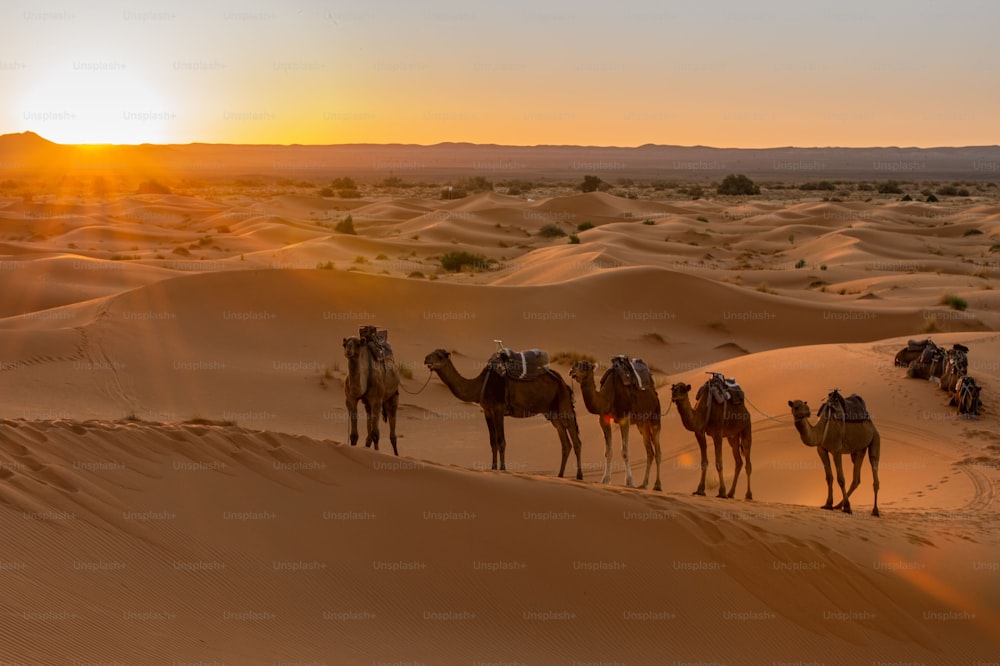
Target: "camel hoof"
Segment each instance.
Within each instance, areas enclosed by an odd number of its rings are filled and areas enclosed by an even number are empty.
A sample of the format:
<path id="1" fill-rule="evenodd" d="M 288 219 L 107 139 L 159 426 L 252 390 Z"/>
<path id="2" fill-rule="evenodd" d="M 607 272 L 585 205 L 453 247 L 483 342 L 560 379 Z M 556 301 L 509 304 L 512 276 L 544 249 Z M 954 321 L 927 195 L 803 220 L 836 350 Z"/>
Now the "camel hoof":
<path id="1" fill-rule="evenodd" d="M 659 492 L 663 491 L 662 490 L 661 484 L 659 482 L 655 484 L 653 490 Z"/>
<path id="2" fill-rule="evenodd" d="M 692 493 L 692 495 L 700 496 L 704 496 L 707 494 L 702 490 L 697 490 Z"/>
<path id="3" fill-rule="evenodd" d="M 745 497 L 746 500 L 748 500 L 752 501 L 753 499 L 752 493 L 748 492 Z"/>
<path id="4" fill-rule="evenodd" d="M 833 510 L 834 508 L 832 504 L 825 504 L 827 505 L 822 505 L 820 508 L 824 510 Z"/>
<path id="5" fill-rule="evenodd" d="M 611 482 L 611 478 L 609 475 L 608 477 L 604 477 L 601 481 L 602 484 L 610 484 Z"/>
<path id="6" fill-rule="evenodd" d="M 583 477 L 582 472 L 578 472 L 576 476 L 576 480 L 582 481 L 583 479 Z"/>
<path id="7" fill-rule="evenodd" d="M 731 496 L 729 496 L 723 493 L 719 493 L 716 497 L 718 498 L 725 499 L 731 499 Z"/>
<path id="8" fill-rule="evenodd" d="M 875 517 L 879 517 L 881 515 L 880 514 L 877 508 L 874 508 L 872 511 L 871 515 Z"/>

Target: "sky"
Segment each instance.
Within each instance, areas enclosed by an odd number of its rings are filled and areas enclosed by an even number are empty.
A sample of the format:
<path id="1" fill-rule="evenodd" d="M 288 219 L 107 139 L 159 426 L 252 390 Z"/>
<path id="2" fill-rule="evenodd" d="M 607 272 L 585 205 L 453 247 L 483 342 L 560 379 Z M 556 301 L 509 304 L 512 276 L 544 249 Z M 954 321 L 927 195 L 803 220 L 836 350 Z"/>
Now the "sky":
<path id="1" fill-rule="evenodd" d="M 112 1 L 7 0 L 0 8 L 0 134 L 30 130 L 61 143 L 248 143 L 252 144 L 433 143 L 456 141 L 518 145 L 554 144 L 635 146 L 649 143 L 753 148 L 783 146 L 948 146 L 997 144 L 1000 113 L 1000 42 L 993 33 L 1000 24 L 1000 3 L 990 0 L 755 0 L 621 0 L 603 3 L 526 1 L 233 0 Z"/>

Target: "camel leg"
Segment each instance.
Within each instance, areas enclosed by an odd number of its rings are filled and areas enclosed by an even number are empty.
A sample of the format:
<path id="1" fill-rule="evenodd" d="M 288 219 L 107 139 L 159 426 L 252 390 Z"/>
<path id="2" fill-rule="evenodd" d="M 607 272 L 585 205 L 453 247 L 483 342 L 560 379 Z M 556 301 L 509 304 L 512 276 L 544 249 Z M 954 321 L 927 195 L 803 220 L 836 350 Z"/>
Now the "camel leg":
<path id="1" fill-rule="evenodd" d="M 845 476 L 843 471 L 842 454 L 834 454 L 834 460 L 836 468 L 837 477 L 837 481 L 842 493 L 843 498 L 841 502 L 834 506 L 834 509 L 840 509 L 846 513 L 852 513 L 852 511 L 846 490 Z"/>
<path id="2" fill-rule="evenodd" d="M 735 464 L 734 476 L 727 497 L 731 499 L 734 498 L 737 483 L 743 467 L 743 459 L 741 453 L 741 439 L 739 435 L 736 435 L 728 440 L 731 446 Z"/>
<path id="3" fill-rule="evenodd" d="M 366 443 L 366 447 L 370 447 L 374 444 L 374 450 L 378 451 L 380 435 L 379 430 L 379 421 L 382 411 L 382 400 L 373 400 L 366 403 L 367 430 Z"/>
<path id="4" fill-rule="evenodd" d="M 648 432 L 644 435 L 644 440 L 647 450 L 647 476 L 650 457 L 654 459 L 656 467 L 656 476 L 653 491 L 662 491 L 660 475 L 661 459 L 661 451 L 659 439 L 660 428 L 659 424 L 647 423 Z"/>
<path id="5" fill-rule="evenodd" d="M 832 490 L 833 474 L 831 466 L 830 455 L 829 451 L 821 447 L 817 447 L 817 451 L 824 467 L 826 484 L 828 492 L 825 504 L 820 508 L 831 510 L 833 509 L 833 495 Z"/>
<path id="6" fill-rule="evenodd" d="M 642 439 L 646 455 L 646 462 L 643 482 L 639 487 L 643 489 L 647 488 L 651 469 L 653 461 L 653 451 L 652 444 L 649 433 L 649 424 L 645 422 L 639 422 L 635 425 Z"/>
<path id="7" fill-rule="evenodd" d="M 495 420 L 494 416 L 489 412 L 485 412 L 485 417 L 488 430 L 492 456 L 492 470 L 497 470 L 498 447 Z"/>
<path id="8" fill-rule="evenodd" d="M 719 479 L 719 490 L 717 496 L 719 498 L 727 498 L 723 474 L 722 449 L 723 439 L 721 435 L 715 434 L 713 438 L 715 453 L 716 468 Z"/>
<path id="9" fill-rule="evenodd" d="M 749 426 L 747 430 L 741 437 L 741 443 L 745 460 L 747 483 L 747 489 L 745 497 L 746 500 L 752 500 L 751 481 L 751 472 L 752 472 L 751 457 L 752 435 Z"/>
<path id="10" fill-rule="evenodd" d="M 611 426 L 603 415 L 599 418 L 600 425 L 605 441 L 605 462 L 604 475 L 601 482 L 603 484 L 610 484 L 612 479 L 613 443 L 613 436 Z M 560 432 L 560 437 L 562 440 L 562 435 Z M 555 426 L 555 421 L 552 422 Z"/>
<path id="11" fill-rule="evenodd" d="M 557 431 L 560 440 L 561 448 L 561 462 L 558 477 L 563 477 L 570 452 L 573 448 L 565 423 L 555 420 L 550 421 Z M 610 442 L 607 446 L 608 456 L 610 460 Z M 610 462 L 606 463 L 609 469 Z"/>
<path id="12" fill-rule="evenodd" d="M 876 431 L 872 440 L 868 448 L 868 456 L 874 479 L 873 483 L 874 497 L 874 503 L 871 515 L 878 517 L 880 515 L 877 506 L 877 498 L 879 487 L 878 471 L 880 455 L 880 434 Z"/>
<path id="13" fill-rule="evenodd" d="M 579 434 L 578 424 L 575 419 L 575 415 L 570 411 L 570 416 L 565 422 L 565 426 L 568 436 L 572 443 L 572 447 L 576 457 L 577 467 L 576 479 L 582 481 L 583 479 L 581 454 L 582 456 L 582 443 Z"/>
<path id="14" fill-rule="evenodd" d="M 389 429 L 389 438 L 393 449 L 394 455 L 398 456 L 396 429 L 396 422 L 399 399 L 399 394 L 397 391 L 383 403 L 383 416 L 387 421 Z"/>
<path id="15" fill-rule="evenodd" d="M 359 437 L 358 430 L 358 417 L 357 400 L 348 399 L 346 402 L 347 409 L 349 416 L 349 440 L 351 446 L 356 446 Z"/>
<path id="16" fill-rule="evenodd" d="M 635 487 L 630 463 L 629 442 L 629 433 L 631 425 L 628 419 L 619 422 L 619 426 L 622 440 L 622 457 L 625 468 L 626 476 L 626 487 Z M 646 478 L 640 487 L 645 489 L 648 479 L 648 466 Z"/>
<path id="17" fill-rule="evenodd" d="M 696 432 L 695 436 L 700 449 L 701 457 L 701 473 L 700 482 L 697 488 L 692 494 L 705 496 L 706 475 L 708 466 L 707 444 L 704 432 Z"/>
<path id="18" fill-rule="evenodd" d="M 497 449 L 499 453 L 500 461 L 500 471 L 506 471 L 505 454 L 506 440 L 505 442 L 504 414 L 506 407 L 504 404 L 496 414 Z"/>
<path id="19" fill-rule="evenodd" d="M 846 497 L 849 498 L 860 484 L 861 473 L 865 454 L 865 450 L 851 452 L 852 468 L 852 481 L 850 486 L 847 491 Z"/>

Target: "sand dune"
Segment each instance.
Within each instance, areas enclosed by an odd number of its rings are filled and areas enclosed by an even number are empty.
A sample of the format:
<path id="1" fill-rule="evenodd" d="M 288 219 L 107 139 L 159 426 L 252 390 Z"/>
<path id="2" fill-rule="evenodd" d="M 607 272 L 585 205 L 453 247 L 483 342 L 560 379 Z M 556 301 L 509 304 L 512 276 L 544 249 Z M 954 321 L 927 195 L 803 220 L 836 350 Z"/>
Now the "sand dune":
<path id="1" fill-rule="evenodd" d="M 735 663 L 989 662 L 1000 649 L 994 500 L 1000 467 L 994 391 L 1000 384 L 1000 307 L 994 288 L 997 207 L 987 200 L 964 205 L 833 202 L 634 201 L 601 193 L 529 200 L 490 193 L 449 201 L 414 198 L 347 200 L 291 195 L 252 198 L 230 190 L 217 196 L 145 195 L 102 201 L 0 199 L 0 383 L 5 409 L 0 427 L 0 521 L 8 538 L 0 568 L 7 592 L 0 629 L 1 660 L 23 663 Z M 612 486 L 603 486 L 604 450 L 599 424 L 575 391 L 585 480 L 558 479 L 559 443 L 544 418 L 507 419 L 507 473 L 492 472 L 486 427 L 479 406 L 460 402 L 421 363 L 428 351 L 444 348 L 464 375 L 477 375 L 498 338 L 513 348 L 545 347 L 566 379 L 572 357 L 591 356 L 604 367 L 615 353 L 643 357 L 653 368 L 663 412 L 661 493 L 627 488 L 616 434 Z M 691 497 L 701 469 L 697 447 L 669 400 L 672 381 L 701 385 L 708 370 L 736 377 L 746 390 L 753 422 L 753 501 L 717 499 L 712 455 L 708 497 Z M 851 515 L 818 510 L 826 491 L 819 457 L 799 440 L 786 402 L 804 398 L 815 408 L 831 387 L 863 395 L 882 436 L 880 519 L 871 519 L 872 475 L 866 461 Z M 399 416 L 400 458 L 347 445 L 342 339 L 366 322 L 387 328 L 404 375 Z M 908 379 L 890 360 L 908 338 L 931 335 L 941 345 L 970 346 L 970 371 L 984 387 L 985 412 L 979 420 L 959 419 L 935 383 Z M 492 269 L 447 273 L 438 259 L 454 249 L 494 259 Z M 646 454 L 633 431 L 630 464 L 641 481 Z M 578 235 L 579 243 L 538 235 L 549 224 Z M 722 454 L 725 484 L 732 483 L 733 457 L 726 444 Z M 941 303 L 945 293 L 965 299 L 965 310 Z M 334 230 L 350 213 L 357 234 Z M 734 495 L 745 494 L 745 471 Z"/>

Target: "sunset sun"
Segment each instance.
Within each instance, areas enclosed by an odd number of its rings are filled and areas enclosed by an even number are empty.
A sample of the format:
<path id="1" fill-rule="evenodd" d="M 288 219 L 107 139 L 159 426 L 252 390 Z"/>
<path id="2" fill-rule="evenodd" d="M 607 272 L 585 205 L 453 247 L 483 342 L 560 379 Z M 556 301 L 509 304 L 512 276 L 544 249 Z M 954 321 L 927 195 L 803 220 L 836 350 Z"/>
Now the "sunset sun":
<path id="1" fill-rule="evenodd" d="M 25 91 L 21 105 L 23 109 L 23 122 L 55 142 L 73 144 L 96 144 L 103 143 L 126 144 L 155 143 L 169 140 L 168 126 L 177 119 L 175 113 L 163 111 L 162 96 L 136 73 L 130 72 L 128 66 L 120 62 L 76 61 L 71 76 L 57 71 L 41 79 L 36 86 Z"/>

